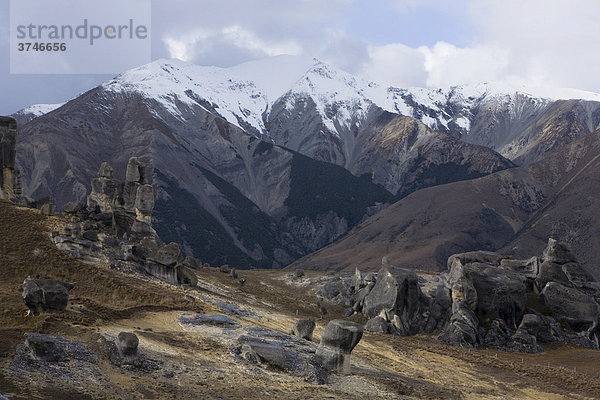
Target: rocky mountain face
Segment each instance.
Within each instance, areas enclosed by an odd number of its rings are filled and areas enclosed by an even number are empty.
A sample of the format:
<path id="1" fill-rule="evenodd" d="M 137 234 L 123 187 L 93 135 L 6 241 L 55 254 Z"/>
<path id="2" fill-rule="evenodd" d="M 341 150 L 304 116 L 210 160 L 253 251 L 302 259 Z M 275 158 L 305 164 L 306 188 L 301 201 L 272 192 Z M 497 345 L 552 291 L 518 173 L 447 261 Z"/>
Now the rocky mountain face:
<path id="1" fill-rule="evenodd" d="M 341 240 L 297 261 L 290 267 L 333 269 L 352 268 L 357 265 L 376 269 L 383 254 L 400 267 L 437 271 L 445 269 L 445 261 L 451 254 L 479 249 L 494 251 L 500 249 L 506 254 L 524 257 L 533 251 L 542 252 L 547 235 L 569 243 L 577 253 L 582 264 L 595 276 L 600 275 L 596 260 L 600 255 L 594 244 L 598 238 L 598 213 L 597 198 L 600 169 L 600 129 L 566 145 L 537 163 L 502 171 L 477 179 L 428 188 L 411 194 L 354 228 Z"/>
<path id="2" fill-rule="evenodd" d="M 177 93 L 187 67 L 162 63 L 129 72 L 24 125 L 21 130 L 18 161 L 22 171 L 25 192 L 35 197 L 54 195 L 58 207 L 72 200 L 83 200 L 89 192 L 89 183 L 102 162 L 108 162 L 118 171 L 123 171 L 129 157 L 134 156 L 149 167 L 148 179 L 153 185 L 156 193 L 155 228 L 165 242 L 175 241 L 182 244 L 185 252 L 212 263 L 230 263 L 239 267 L 258 266 L 276 267 L 282 266 L 339 238 L 355 225 L 401 196 L 423 187 L 476 177 L 510 167 L 512 163 L 489 149 L 464 143 L 445 134 L 433 131 L 418 121 L 391 113 L 369 103 L 358 108 L 355 118 L 361 130 L 333 131 L 338 117 L 327 118 L 316 101 L 304 114 L 298 110 L 300 99 L 287 109 L 287 118 L 283 118 L 283 97 L 273 104 L 271 116 L 253 121 L 248 108 L 245 119 L 236 117 L 236 124 L 229 121 L 233 116 L 224 111 L 229 100 L 242 104 L 244 90 L 249 90 L 251 101 L 256 87 L 231 81 L 236 96 L 233 100 L 221 93 L 222 107 L 216 103 L 207 81 L 188 79 L 184 93 Z M 287 136 L 305 139 L 296 145 L 283 138 Z M 304 115 L 308 122 L 290 123 Z M 314 122 L 322 131 L 311 131 Z"/>
<path id="3" fill-rule="evenodd" d="M 173 60 L 159 60 L 127 72 L 48 113 L 32 119 L 22 127 L 17 164 L 23 172 L 24 193 L 36 198 L 53 195 L 59 208 L 68 201 L 84 199 L 89 192 L 89 183 L 102 162 L 108 161 L 119 172 L 133 155 L 149 167 L 148 180 L 154 185 L 156 196 L 156 229 L 163 240 L 181 242 L 185 251 L 213 263 L 233 263 L 239 266 L 282 266 L 339 238 L 359 222 L 398 199 L 423 188 L 475 178 L 536 160 L 560 145 L 597 127 L 599 102 L 583 100 L 556 101 L 527 94 L 524 90 L 487 84 L 470 87 L 456 87 L 446 90 L 400 89 L 367 82 L 321 62 L 293 57 L 277 57 L 226 69 L 191 65 Z M 54 107 L 40 106 L 18 113 L 23 122 Z M 596 94 L 576 93 L 588 99 L 596 99 Z"/>

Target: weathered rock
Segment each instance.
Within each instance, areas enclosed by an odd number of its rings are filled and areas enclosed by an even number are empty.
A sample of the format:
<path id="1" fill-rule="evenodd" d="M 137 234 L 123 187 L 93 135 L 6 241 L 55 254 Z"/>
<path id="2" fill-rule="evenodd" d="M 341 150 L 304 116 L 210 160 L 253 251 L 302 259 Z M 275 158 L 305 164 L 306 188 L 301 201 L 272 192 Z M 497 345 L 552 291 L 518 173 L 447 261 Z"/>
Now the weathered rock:
<path id="1" fill-rule="evenodd" d="M 49 362 L 59 362 L 73 359 L 95 363 L 96 361 L 94 356 L 85 346 L 80 343 L 67 339 L 63 337 L 37 333 L 25 333 L 25 344 L 30 349 L 33 356 L 42 361 Z"/>
<path id="2" fill-rule="evenodd" d="M 304 277 L 305 275 L 305 274 L 304 270 L 300 269 L 296 269 L 294 272 L 294 276 L 298 278 Z"/>
<path id="3" fill-rule="evenodd" d="M 217 326 L 223 328 L 234 329 L 240 326 L 239 324 L 230 318 L 226 316 L 221 314 L 207 315 L 199 314 L 191 316 L 181 316 L 178 320 L 181 325 L 196 326 Z"/>
<path id="4" fill-rule="evenodd" d="M 183 265 L 189 268 L 195 269 L 197 270 L 202 269 L 203 265 L 200 259 L 194 257 L 188 256 L 183 260 Z"/>
<path id="5" fill-rule="evenodd" d="M 503 259 L 500 262 L 500 267 L 506 269 L 519 273 L 527 278 L 534 279 L 536 278 L 539 272 L 540 261 L 538 257 L 533 257 L 527 260 Z"/>
<path id="6" fill-rule="evenodd" d="M 69 295 L 69 291 L 76 285 L 73 283 L 67 283 L 51 279 L 38 280 L 27 277 L 23 284 L 23 292 L 22 296 L 31 313 L 38 315 L 40 311 L 47 312 L 59 312 L 64 311 L 68 303 Z"/>
<path id="7" fill-rule="evenodd" d="M 549 307 L 558 321 L 563 325 L 567 326 L 571 332 L 575 333 L 581 340 L 580 344 L 587 347 L 598 348 L 599 342 L 598 324 L 600 315 L 600 307 L 592 297 L 573 287 L 568 287 L 556 282 L 549 282 L 544 288 L 540 295 L 543 303 Z"/>
<path id="8" fill-rule="evenodd" d="M 181 265 L 177 267 L 177 279 L 180 284 L 186 284 L 194 287 L 197 286 L 198 280 L 196 275 L 193 270 L 188 267 Z"/>
<path id="9" fill-rule="evenodd" d="M 564 340 L 564 338 L 559 326 L 555 327 L 543 317 L 537 314 L 525 314 L 517 331 L 525 332 L 535 337 L 538 342 L 543 343 L 557 342 Z"/>
<path id="10" fill-rule="evenodd" d="M 142 185 L 137 188 L 137 192 L 135 198 L 135 208 L 142 216 L 147 217 L 151 215 L 154 207 L 154 190 L 152 186 L 145 184 L 147 185 Z"/>
<path id="11" fill-rule="evenodd" d="M 364 299 L 363 314 L 368 318 L 372 318 L 378 315 L 384 317 L 387 321 L 392 322 L 400 335 L 409 335 L 417 333 L 421 329 L 423 308 L 422 305 L 422 295 L 417 277 L 414 271 L 403 269 L 395 269 L 395 276 L 386 268 L 382 268 L 378 273 L 376 282 L 373 288 Z"/>
<path id="12" fill-rule="evenodd" d="M 219 271 L 223 273 L 230 273 L 230 268 L 228 264 L 224 264 L 219 267 Z"/>
<path id="13" fill-rule="evenodd" d="M 539 267 L 539 272 L 535 280 L 535 286 L 537 291 L 541 292 L 548 282 L 558 282 L 567 286 L 572 286 L 567 276 L 564 272 L 561 264 L 549 261 L 544 261 Z"/>
<path id="14" fill-rule="evenodd" d="M 577 259 L 566 244 L 558 242 L 555 239 L 551 238 L 548 241 L 547 247 L 545 249 L 542 257 L 545 262 L 549 262 L 561 264 L 569 263 L 573 262 L 576 263 Z"/>
<path id="15" fill-rule="evenodd" d="M 131 157 L 128 162 L 127 166 L 126 175 L 126 182 L 138 182 L 144 185 L 145 181 L 145 168 L 144 164 L 139 161 L 137 157 Z"/>
<path id="16" fill-rule="evenodd" d="M 294 335 L 300 338 L 307 339 L 305 340 L 311 341 L 316 324 L 314 319 L 304 319 L 296 322 L 294 325 L 292 330 Z"/>
<path id="17" fill-rule="evenodd" d="M 507 350 L 519 352 L 524 353 L 528 353 L 532 354 L 539 353 L 543 351 L 541 347 L 538 344 L 535 336 L 531 335 L 524 331 L 517 330 L 510 340 L 507 345 Z"/>
<path id="18" fill-rule="evenodd" d="M 98 241 L 98 231 L 94 230 L 89 230 L 91 231 L 85 231 L 82 236 L 83 236 L 84 239 L 92 241 Z"/>
<path id="19" fill-rule="evenodd" d="M 443 331 L 438 339 L 449 344 L 462 347 L 479 347 L 481 343 L 479 332 L 479 322 L 473 311 L 471 309 L 464 301 L 454 301 L 452 307 L 452 314 L 449 323 Z"/>
<path id="20" fill-rule="evenodd" d="M 518 273 L 479 262 L 472 262 L 466 265 L 461 264 L 460 257 L 456 257 L 448 276 L 448 284 L 451 290 L 453 301 L 464 301 L 474 312 L 490 321 L 499 318 L 503 319 L 511 329 L 516 329 L 525 312 L 526 294 L 526 278 Z"/>
<path id="21" fill-rule="evenodd" d="M 167 266 L 174 266 L 182 260 L 181 252 L 178 244 L 173 242 L 172 242 L 167 245 L 163 246 L 156 251 L 151 258 L 154 262 Z"/>
<path id="22" fill-rule="evenodd" d="M 345 374 L 350 374 L 350 353 L 362 338 L 363 330 L 362 326 L 354 322 L 342 320 L 333 320 L 328 323 L 321 336 L 321 341 L 313 360 L 325 370 Z"/>
<path id="23" fill-rule="evenodd" d="M 464 265 L 475 262 L 479 263 L 483 263 L 495 266 L 498 266 L 502 257 L 500 254 L 494 252 L 482 251 L 474 251 L 470 252 L 455 254 L 449 257 L 447 261 L 447 268 L 450 270 L 457 259 L 462 265 Z"/>
<path id="24" fill-rule="evenodd" d="M 367 321 L 365 325 L 364 330 L 366 331 L 385 334 L 390 333 L 390 325 L 383 317 L 377 316 Z"/>
<path id="25" fill-rule="evenodd" d="M 138 337 L 134 333 L 128 332 L 119 332 L 116 343 L 119 350 L 123 356 L 133 356 L 137 354 L 138 344 L 139 346 L 139 341 Z"/>
<path id="26" fill-rule="evenodd" d="M 233 267 L 230 271 L 230 274 L 233 279 L 238 279 L 238 273 L 236 269 L 234 268 Z"/>
<path id="27" fill-rule="evenodd" d="M 111 165 L 107 162 L 102 162 L 99 169 L 98 176 L 100 178 L 113 179 L 114 175 L 114 170 Z"/>
<path id="28" fill-rule="evenodd" d="M 63 205 L 63 210 L 65 213 L 74 214 L 79 212 L 85 208 L 85 204 L 82 202 L 77 201 L 73 201 L 67 203 Z"/>

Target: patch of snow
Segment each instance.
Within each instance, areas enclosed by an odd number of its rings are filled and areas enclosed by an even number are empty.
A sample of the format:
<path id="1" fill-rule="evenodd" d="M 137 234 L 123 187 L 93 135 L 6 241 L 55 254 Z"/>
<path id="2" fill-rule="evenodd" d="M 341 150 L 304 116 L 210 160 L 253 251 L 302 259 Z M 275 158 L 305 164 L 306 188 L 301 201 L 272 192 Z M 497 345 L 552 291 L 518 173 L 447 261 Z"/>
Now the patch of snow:
<path id="1" fill-rule="evenodd" d="M 50 112 L 64 105 L 66 103 L 59 103 L 55 104 L 37 104 L 24 108 L 15 114 L 31 114 L 37 117 L 41 116 Z"/>

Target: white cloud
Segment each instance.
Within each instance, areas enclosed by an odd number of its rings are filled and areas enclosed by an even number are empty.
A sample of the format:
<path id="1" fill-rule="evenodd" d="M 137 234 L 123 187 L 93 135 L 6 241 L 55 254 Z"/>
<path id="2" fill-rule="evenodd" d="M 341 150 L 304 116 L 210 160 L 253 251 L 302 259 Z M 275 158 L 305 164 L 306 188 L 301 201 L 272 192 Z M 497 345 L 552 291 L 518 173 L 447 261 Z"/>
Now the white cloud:
<path id="1" fill-rule="evenodd" d="M 418 50 L 424 55 L 424 68 L 427 73 L 426 85 L 432 87 L 440 87 L 463 84 L 496 81 L 510 78 L 506 75 L 509 59 L 507 51 L 501 48 L 487 45 L 463 48 L 459 48 L 451 44 L 443 42 L 438 42 L 431 48 L 422 46 Z"/>
<path id="2" fill-rule="evenodd" d="M 272 40 L 260 37 L 253 32 L 237 25 L 230 25 L 218 30 L 211 30 L 196 29 L 190 32 L 180 35 L 175 36 L 165 35 L 163 39 L 171 58 L 176 58 L 185 61 L 194 61 L 219 48 L 228 49 L 237 49 L 240 51 L 252 53 L 255 58 L 272 56 L 283 54 L 295 55 L 300 53 L 301 47 L 292 40 Z"/>
<path id="3" fill-rule="evenodd" d="M 423 86 L 427 85 L 427 72 L 425 68 L 426 56 L 420 51 L 401 44 L 392 44 L 381 46 L 369 46 L 368 51 L 369 59 L 360 72 L 364 76 L 368 79 L 377 82 L 388 83 L 398 87 Z"/>

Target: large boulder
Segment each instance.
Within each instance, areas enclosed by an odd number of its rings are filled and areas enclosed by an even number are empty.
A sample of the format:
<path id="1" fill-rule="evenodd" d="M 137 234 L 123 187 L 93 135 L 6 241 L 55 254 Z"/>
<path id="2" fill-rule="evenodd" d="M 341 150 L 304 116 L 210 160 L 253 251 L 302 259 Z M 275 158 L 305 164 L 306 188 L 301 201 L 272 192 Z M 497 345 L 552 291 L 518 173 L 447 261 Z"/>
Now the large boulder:
<path id="1" fill-rule="evenodd" d="M 328 323 L 321 336 L 321 342 L 315 353 L 314 361 L 322 368 L 327 371 L 345 374 L 350 374 L 350 354 L 362 337 L 363 333 L 363 326 L 354 322 L 343 320 L 333 320 Z"/>
<path id="2" fill-rule="evenodd" d="M 118 349 L 123 356 L 135 356 L 137 353 L 139 342 L 138 336 L 133 333 L 129 332 L 119 332 L 116 343 Z"/>
<path id="3" fill-rule="evenodd" d="M 549 282 L 544 288 L 540 295 L 543 303 L 551 309 L 555 318 L 566 328 L 565 333 L 573 333 L 575 337 L 571 336 L 570 340 L 587 347 L 598 348 L 600 333 L 599 327 L 600 307 L 593 297 L 573 287 L 569 287 L 557 282 Z"/>
<path id="4" fill-rule="evenodd" d="M 50 362 L 58 362 L 72 360 L 74 359 L 94 363 L 96 362 L 94 355 L 82 344 L 63 337 L 37 333 L 25 333 L 25 344 L 29 349 L 34 357 L 41 361 Z"/>
<path id="5" fill-rule="evenodd" d="M 372 318 L 365 323 L 364 330 L 367 331 L 377 333 L 381 333 L 385 334 L 390 333 L 390 324 L 383 318 L 379 316 L 375 316 L 377 317 Z"/>
<path id="6" fill-rule="evenodd" d="M 368 318 L 372 318 L 376 316 L 380 316 L 393 323 L 397 331 L 401 335 L 409 335 L 417 333 L 421 329 L 422 320 L 423 306 L 422 302 L 423 296 L 419 284 L 418 278 L 415 271 L 397 268 L 394 275 L 384 266 L 377 274 L 377 280 L 372 289 L 364 298 L 364 304 L 362 308 L 363 314 Z"/>
<path id="7" fill-rule="evenodd" d="M 464 265 L 460 262 L 460 258 L 456 258 L 452 265 L 447 282 L 452 292 L 453 301 L 464 301 L 479 317 L 484 318 L 490 322 L 500 317 L 512 329 L 516 329 L 525 312 L 526 304 L 526 278 L 522 275 L 511 270 L 479 262 L 474 262 Z"/>
<path id="8" fill-rule="evenodd" d="M 198 281 L 197 277 L 195 273 L 191 268 L 181 265 L 177 267 L 176 271 L 177 275 L 177 279 L 179 284 L 186 284 L 193 287 L 197 286 Z"/>
<path id="9" fill-rule="evenodd" d="M 37 316 L 41 311 L 46 312 L 59 312 L 64 311 L 68 303 L 69 296 L 69 292 L 76 285 L 73 283 L 67 283 L 52 279 L 46 279 L 40 280 L 27 277 L 22 285 L 23 291 L 22 295 L 25 305 L 29 308 L 29 312 Z"/>
<path id="10" fill-rule="evenodd" d="M 182 261 L 182 257 L 180 249 L 177 243 L 172 242 L 168 244 L 161 247 L 155 252 L 151 258 L 156 263 L 166 266 L 174 266 Z"/>

